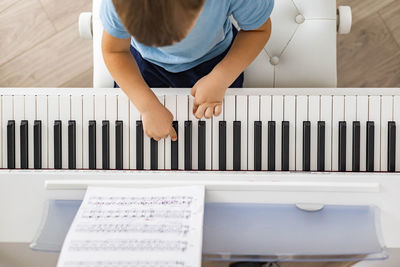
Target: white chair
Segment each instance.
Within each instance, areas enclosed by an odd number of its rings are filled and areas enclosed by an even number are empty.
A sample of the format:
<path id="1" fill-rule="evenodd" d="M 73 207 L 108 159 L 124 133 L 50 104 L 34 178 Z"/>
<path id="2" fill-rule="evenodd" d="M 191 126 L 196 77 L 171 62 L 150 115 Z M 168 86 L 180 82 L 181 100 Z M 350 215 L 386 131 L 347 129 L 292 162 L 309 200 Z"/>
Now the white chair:
<path id="1" fill-rule="evenodd" d="M 345 34 L 350 32 L 352 20 L 350 7 L 344 6 L 336 7 L 336 0 L 276 0 L 274 10 L 271 17 L 272 21 L 272 34 L 269 42 L 253 63 L 246 69 L 244 87 L 271 87 L 337 87 L 336 40 L 336 33 Z M 82 39 L 93 39 L 94 67 L 93 87 L 98 88 L 114 87 L 113 80 L 104 63 L 101 52 L 101 39 L 103 30 L 99 15 L 101 0 L 93 0 L 93 13 L 81 13 L 79 21 L 79 28 Z"/>

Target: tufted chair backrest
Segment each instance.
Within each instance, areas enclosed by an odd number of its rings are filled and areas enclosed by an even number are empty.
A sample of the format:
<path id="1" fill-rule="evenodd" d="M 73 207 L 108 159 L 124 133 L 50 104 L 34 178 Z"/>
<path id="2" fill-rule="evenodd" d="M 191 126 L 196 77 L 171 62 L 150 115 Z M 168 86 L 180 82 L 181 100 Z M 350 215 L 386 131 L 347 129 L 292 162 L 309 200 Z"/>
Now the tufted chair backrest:
<path id="1" fill-rule="evenodd" d="M 272 23 L 272 32 L 270 40 L 263 50 L 252 64 L 245 70 L 245 87 L 263 88 L 280 87 L 336 87 L 337 83 L 336 58 L 336 39 L 337 27 L 336 0 L 277 0 L 271 17 Z M 113 80 L 105 66 L 101 52 L 101 39 L 103 30 L 99 15 L 101 0 L 93 0 L 93 42 L 94 64 L 94 87 L 113 87 Z"/>

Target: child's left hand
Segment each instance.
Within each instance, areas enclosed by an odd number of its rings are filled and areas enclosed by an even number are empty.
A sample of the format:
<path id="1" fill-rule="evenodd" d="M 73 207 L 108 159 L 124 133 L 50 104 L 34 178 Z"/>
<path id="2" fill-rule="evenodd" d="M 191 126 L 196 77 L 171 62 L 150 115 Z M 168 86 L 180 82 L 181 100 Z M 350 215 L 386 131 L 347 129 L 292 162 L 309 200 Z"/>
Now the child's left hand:
<path id="1" fill-rule="evenodd" d="M 218 116 L 221 114 L 222 108 L 223 99 L 227 88 L 221 80 L 212 73 L 210 73 L 199 80 L 192 88 L 191 93 L 194 98 L 193 113 L 197 119 L 201 119 L 202 117 L 209 118 L 213 116 Z"/>

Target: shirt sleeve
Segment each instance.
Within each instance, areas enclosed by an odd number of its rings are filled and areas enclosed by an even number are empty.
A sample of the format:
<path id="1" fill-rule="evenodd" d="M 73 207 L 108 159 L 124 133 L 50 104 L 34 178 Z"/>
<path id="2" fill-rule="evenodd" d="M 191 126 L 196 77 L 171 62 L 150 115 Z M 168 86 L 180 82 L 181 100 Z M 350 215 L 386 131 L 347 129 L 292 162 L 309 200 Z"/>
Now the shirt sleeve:
<path id="1" fill-rule="evenodd" d="M 237 22 L 240 28 L 244 30 L 254 30 L 262 26 L 267 20 L 271 15 L 274 5 L 274 0 L 231 0 L 230 12 L 233 16 Z"/>
<path id="2" fill-rule="evenodd" d="M 101 4 L 100 13 L 100 17 L 104 30 L 109 34 L 116 38 L 123 39 L 127 39 L 131 37 L 129 33 L 126 30 L 118 16 L 116 11 L 112 2 L 112 0 L 103 0 Z"/>

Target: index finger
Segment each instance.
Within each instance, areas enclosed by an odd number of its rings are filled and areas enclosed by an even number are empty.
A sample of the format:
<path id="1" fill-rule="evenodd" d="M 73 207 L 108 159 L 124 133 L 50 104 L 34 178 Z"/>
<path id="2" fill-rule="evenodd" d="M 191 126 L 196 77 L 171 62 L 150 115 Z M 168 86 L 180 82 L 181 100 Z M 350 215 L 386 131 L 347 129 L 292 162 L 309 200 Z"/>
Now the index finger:
<path id="1" fill-rule="evenodd" d="M 204 115 L 205 112 L 208 107 L 208 105 L 207 104 L 204 104 L 200 105 L 197 109 L 196 113 L 194 113 L 194 114 L 197 119 L 201 119 Z"/>
<path id="2" fill-rule="evenodd" d="M 177 139 L 177 134 L 174 128 L 171 126 L 170 128 L 169 135 L 171 136 L 171 140 L 174 141 L 178 140 Z"/>

